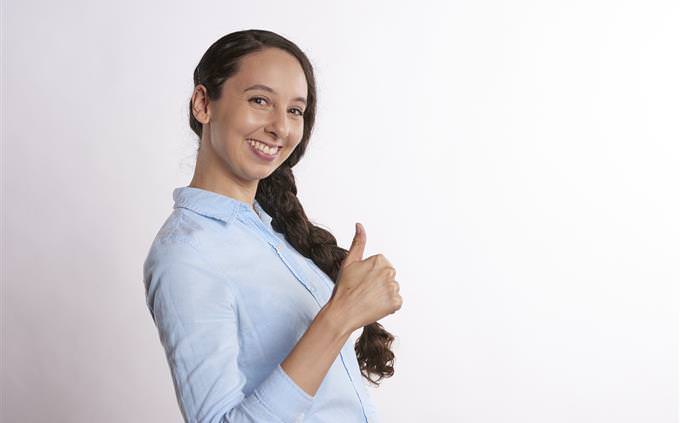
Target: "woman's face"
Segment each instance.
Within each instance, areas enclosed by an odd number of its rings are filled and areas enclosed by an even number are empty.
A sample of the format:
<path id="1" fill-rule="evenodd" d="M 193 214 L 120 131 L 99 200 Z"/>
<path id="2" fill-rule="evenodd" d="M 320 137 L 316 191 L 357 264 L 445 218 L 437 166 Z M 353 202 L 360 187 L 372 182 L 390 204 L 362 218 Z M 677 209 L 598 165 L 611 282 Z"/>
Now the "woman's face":
<path id="1" fill-rule="evenodd" d="M 222 94 L 219 100 L 208 104 L 209 122 L 204 127 L 203 142 L 208 142 L 215 157 L 230 175 L 246 185 L 267 177 L 286 160 L 301 140 L 303 133 L 303 115 L 306 107 L 307 85 L 305 74 L 297 59 L 286 51 L 275 48 L 267 49 L 246 55 L 240 61 L 239 71 L 225 81 L 222 87 Z M 259 151 L 263 143 L 274 148 L 266 147 L 264 152 Z"/>

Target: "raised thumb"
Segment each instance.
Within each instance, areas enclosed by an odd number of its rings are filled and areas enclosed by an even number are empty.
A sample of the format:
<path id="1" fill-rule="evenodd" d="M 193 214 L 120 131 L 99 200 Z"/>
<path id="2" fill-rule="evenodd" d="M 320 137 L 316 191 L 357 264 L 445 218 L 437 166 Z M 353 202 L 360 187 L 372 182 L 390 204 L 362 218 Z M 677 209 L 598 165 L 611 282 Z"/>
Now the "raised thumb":
<path id="1" fill-rule="evenodd" d="M 363 258 L 366 242 L 366 235 L 365 230 L 361 224 L 357 222 L 355 225 L 355 234 L 347 255 L 343 263 L 346 265 L 355 261 L 363 260 Z"/>

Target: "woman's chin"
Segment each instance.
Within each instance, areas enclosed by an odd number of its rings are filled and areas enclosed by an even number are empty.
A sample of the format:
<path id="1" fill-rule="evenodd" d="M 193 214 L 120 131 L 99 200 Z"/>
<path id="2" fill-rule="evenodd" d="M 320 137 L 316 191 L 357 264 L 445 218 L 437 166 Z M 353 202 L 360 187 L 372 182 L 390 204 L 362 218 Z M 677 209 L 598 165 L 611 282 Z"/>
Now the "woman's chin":
<path id="1" fill-rule="evenodd" d="M 257 180 L 261 180 L 266 178 L 270 176 L 276 169 L 276 168 L 272 166 L 270 167 L 254 170 L 250 173 L 250 179 Z"/>

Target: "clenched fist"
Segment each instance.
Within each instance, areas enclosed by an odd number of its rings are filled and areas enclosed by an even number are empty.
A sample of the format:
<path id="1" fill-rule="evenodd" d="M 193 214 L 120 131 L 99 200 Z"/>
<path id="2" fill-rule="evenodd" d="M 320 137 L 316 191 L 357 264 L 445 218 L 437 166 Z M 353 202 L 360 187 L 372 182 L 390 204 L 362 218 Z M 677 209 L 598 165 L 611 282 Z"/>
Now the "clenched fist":
<path id="1" fill-rule="evenodd" d="M 377 254 L 363 259 L 366 242 L 366 234 L 362 225 L 357 223 L 355 229 L 355 235 L 347 255 L 341 265 L 335 286 L 327 306 L 335 309 L 346 321 L 352 331 L 375 322 L 388 314 L 392 314 L 401 308 L 403 301 L 399 293 L 399 283 L 395 280 L 396 270 L 383 254 Z"/>

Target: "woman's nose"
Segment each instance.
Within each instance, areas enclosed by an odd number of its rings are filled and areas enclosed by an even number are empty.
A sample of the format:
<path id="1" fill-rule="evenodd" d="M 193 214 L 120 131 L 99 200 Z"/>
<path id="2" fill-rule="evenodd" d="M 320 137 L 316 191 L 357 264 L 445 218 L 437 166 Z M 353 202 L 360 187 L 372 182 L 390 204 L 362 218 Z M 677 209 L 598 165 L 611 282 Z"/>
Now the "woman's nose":
<path id="1" fill-rule="evenodd" d="M 275 133 L 278 139 L 284 139 L 288 136 L 289 128 L 289 123 L 285 111 L 274 110 L 271 115 L 271 119 L 268 126 L 268 131 Z"/>

